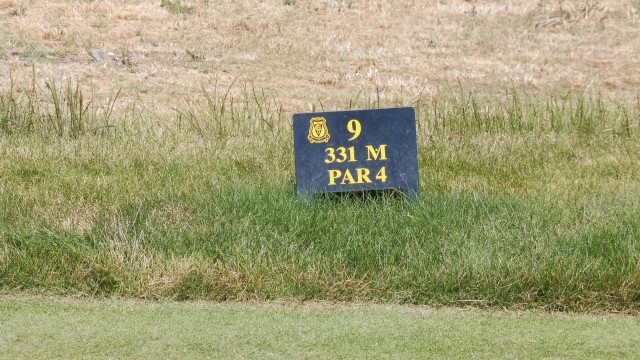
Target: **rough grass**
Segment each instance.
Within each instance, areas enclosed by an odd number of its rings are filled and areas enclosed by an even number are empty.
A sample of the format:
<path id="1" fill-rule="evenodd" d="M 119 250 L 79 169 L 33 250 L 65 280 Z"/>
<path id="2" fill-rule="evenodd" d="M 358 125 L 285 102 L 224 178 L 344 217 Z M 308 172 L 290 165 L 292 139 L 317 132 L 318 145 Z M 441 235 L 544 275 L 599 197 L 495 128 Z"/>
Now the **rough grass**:
<path id="1" fill-rule="evenodd" d="M 46 101 L 51 92 L 22 98 L 9 93 L 3 96 L 3 121 L 17 131 L 0 136 L 1 165 L 0 188 L 0 285 L 3 291 L 174 299 L 248 300 L 282 299 L 390 302 L 582 311 L 637 311 L 640 298 L 639 187 L 640 161 L 637 105 L 617 105 L 580 97 L 539 103 L 513 93 L 506 103 L 482 103 L 471 94 L 445 94 L 433 101 L 414 103 L 418 110 L 421 198 L 416 204 L 392 196 L 324 198 L 308 203 L 297 198 L 293 189 L 293 150 L 289 120 L 258 91 L 241 86 L 238 92 L 203 93 L 171 118 L 158 122 L 132 121 L 131 112 L 114 118 L 112 132 L 59 133 L 48 121 L 57 108 L 35 106 Z M 83 129 L 93 128 L 105 116 L 88 108 Z M 72 85 L 56 97 L 79 96 Z M 371 99 L 359 99 L 351 104 L 378 105 Z M 62 112 L 63 124 L 72 124 L 72 115 Z"/>

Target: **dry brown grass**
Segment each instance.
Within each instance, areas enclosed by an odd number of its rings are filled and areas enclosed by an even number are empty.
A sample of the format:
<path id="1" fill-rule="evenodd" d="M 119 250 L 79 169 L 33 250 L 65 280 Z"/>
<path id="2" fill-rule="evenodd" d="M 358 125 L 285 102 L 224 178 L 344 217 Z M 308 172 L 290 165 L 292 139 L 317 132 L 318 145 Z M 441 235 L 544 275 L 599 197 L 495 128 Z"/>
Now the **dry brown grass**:
<path id="1" fill-rule="evenodd" d="M 407 0 L 298 0 L 291 6 L 280 0 L 250 1 L 246 0 L 194 1 L 181 0 L 176 2 L 194 9 L 192 14 L 172 13 L 157 0 L 56 1 L 0 0 L 0 85 L 6 89 L 11 76 L 23 90 L 29 88 L 33 63 L 38 83 L 70 77 L 103 98 L 122 88 L 121 106 L 134 101 L 146 104 L 160 115 L 178 106 L 201 87 L 211 88 L 216 82 L 223 87 L 233 83 L 249 83 L 277 96 L 288 112 L 307 111 L 311 105 L 334 109 L 364 90 L 365 95 L 409 101 L 421 96 L 430 96 L 450 87 L 476 91 L 484 96 L 497 96 L 512 87 L 535 94 L 562 94 L 568 91 L 590 91 L 621 101 L 636 99 L 640 85 L 640 35 L 639 2 L 635 0 L 512 1 L 452 0 L 427 1 Z M 119 62 L 97 63 L 87 54 L 90 47 L 113 52 L 119 56 Z"/>

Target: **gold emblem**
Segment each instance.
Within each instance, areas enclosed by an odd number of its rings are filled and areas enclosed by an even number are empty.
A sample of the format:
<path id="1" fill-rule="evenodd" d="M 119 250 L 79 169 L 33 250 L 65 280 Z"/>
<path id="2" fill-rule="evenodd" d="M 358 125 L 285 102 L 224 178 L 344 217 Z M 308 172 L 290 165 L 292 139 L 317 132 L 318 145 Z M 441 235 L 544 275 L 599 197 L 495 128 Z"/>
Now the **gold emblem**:
<path id="1" fill-rule="evenodd" d="M 310 125 L 308 139 L 311 143 L 325 143 L 329 141 L 330 137 L 329 131 L 326 123 L 326 119 L 323 117 L 315 117 L 310 119 Z"/>

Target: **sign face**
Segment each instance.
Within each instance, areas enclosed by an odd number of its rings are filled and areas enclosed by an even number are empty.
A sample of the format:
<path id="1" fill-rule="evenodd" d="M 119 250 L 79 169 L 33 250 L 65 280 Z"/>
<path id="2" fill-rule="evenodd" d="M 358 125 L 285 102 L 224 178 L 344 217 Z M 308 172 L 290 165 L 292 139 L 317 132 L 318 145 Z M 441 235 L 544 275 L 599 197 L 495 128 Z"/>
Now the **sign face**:
<path id="1" fill-rule="evenodd" d="M 399 190 L 412 197 L 418 197 L 418 176 L 415 109 L 402 108 L 294 114 L 293 119 L 295 163 L 296 173 L 296 187 L 299 194 L 310 199 L 314 193 L 332 193 L 394 189 Z"/>

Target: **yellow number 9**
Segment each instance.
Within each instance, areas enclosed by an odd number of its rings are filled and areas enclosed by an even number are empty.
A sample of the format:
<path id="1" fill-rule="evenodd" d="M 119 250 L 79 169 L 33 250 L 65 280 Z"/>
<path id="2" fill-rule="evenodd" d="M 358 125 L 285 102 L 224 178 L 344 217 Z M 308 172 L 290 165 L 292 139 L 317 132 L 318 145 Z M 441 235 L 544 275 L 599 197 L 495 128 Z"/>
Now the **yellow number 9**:
<path id="1" fill-rule="evenodd" d="M 348 122 L 347 126 L 347 130 L 354 135 L 347 141 L 351 141 L 354 140 L 360 136 L 361 132 L 361 125 L 359 121 L 355 119 L 353 119 Z"/>

